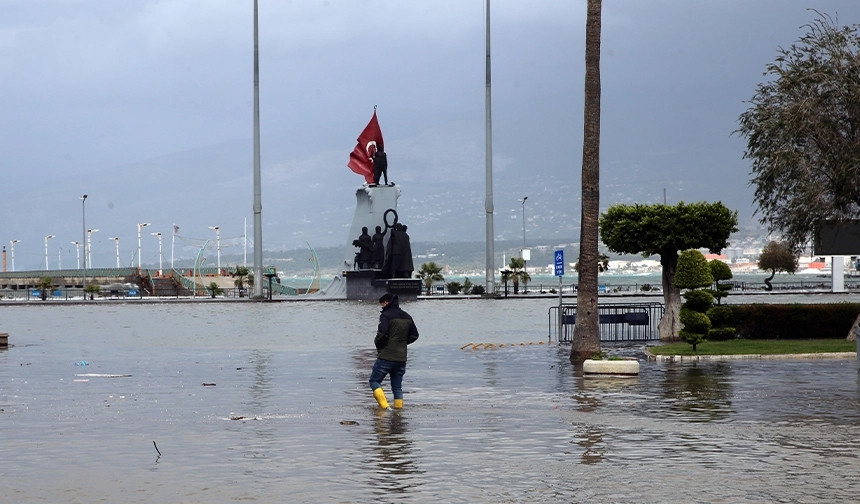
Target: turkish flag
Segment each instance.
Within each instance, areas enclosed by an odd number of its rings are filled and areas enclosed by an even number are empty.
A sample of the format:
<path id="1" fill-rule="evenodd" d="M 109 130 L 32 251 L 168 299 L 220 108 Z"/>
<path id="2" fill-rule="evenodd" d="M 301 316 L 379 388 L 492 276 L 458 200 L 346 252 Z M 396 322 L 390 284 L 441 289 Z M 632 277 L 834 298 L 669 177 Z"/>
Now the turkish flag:
<path id="1" fill-rule="evenodd" d="M 373 116 L 367 125 L 358 137 L 356 146 L 350 155 L 348 166 L 352 171 L 364 177 L 367 183 L 373 183 L 374 179 L 374 170 L 372 157 L 378 148 L 384 151 L 383 137 L 377 119 L 376 111 L 374 110 Z"/>

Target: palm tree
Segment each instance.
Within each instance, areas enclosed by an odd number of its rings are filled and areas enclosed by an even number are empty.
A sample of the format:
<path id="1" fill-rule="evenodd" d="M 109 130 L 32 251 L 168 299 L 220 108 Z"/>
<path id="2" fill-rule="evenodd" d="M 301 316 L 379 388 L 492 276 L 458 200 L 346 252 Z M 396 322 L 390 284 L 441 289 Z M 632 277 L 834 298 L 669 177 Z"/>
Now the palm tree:
<path id="1" fill-rule="evenodd" d="M 211 299 L 215 299 L 217 295 L 220 295 L 224 293 L 224 289 L 219 286 L 217 282 L 213 281 L 212 281 L 206 289 L 210 291 Z"/>
<path id="2" fill-rule="evenodd" d="M 571 361 L 580 362 L 592 356 L 600 350 L 600 343 L 598 319 L 598 251 L 600 108 L 601 85 L 600 78 L 601 18 L 602 0 L 587 0 L 587 9 L 585 43 L 584 127 L 582 171 L 581 177 L 582 191 L 581 202 L 580 269 L 578 277 L 577 315 L 570 357 Z"/>
<path id="3" fill-rule="evenodd" d="M 244 297 L 245 282 L 249 280 L 250 271 L 247 267 L 243 266 L 237 266 L 235 270 L 232 275 L 234 279 L 234 284 L 239 290 L 239 296 Z"/>
<path id="4" fill-rule="evenodd" d="M 94 283 L 90 283 L 85 286 L 84 292 L 89 294 L 89 299 L 93 301 L 94 295 L 100 292 L 100 285 Z"/>
<path id="5" fill-rule="evenodd" d="M 508 266 L 510 280 L 512 280 L 514 288 L 514 294 L 518 294 L 519 286 L 520 282 L 525 283 L 531 280 L 530 275 L 525 270 L 525 260 L 521 258 L 512 257 Z"/>
<path id="6" fill-rule="evenodd" d="M 429 263 L 422 263 L 420 269 L 416 274 L 416 278 L 421 279 L 426 287 L 427 295 L 430 295 L 430 291 L 433 281 L 444 281 L 444 277 L 441 273 L 442 268 L 432 261 Z"/>
<path id="7" fill-rule="evenodd" d="M 597 269 L 599 273 L 603 273 L 609 270 L 609 259 L 607 255 L 600 253 L 598 258 Z M 574 266 L 575 271 L 580 272 L 580 264 L 578 261 Z"/>
<path id="8" fill-rule="evenodd" d="M 36 285 L 39 289 L 40 293 L 40 296 L 43 301 L 47 299 L 48 293 L 52 290 L 54 286 L 52 278 L 49 276 L 45 276 L 40 278 Z"/>

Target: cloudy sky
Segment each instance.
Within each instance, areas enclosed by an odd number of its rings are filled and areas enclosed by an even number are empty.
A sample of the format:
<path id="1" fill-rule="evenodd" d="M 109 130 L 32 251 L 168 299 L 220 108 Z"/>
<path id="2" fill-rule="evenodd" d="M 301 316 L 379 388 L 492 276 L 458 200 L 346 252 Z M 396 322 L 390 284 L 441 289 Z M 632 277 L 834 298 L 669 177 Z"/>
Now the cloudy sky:
<path id="1" fill-rule="evenodd" d="M 125 264 L 136 240 L 136 222 L 149 221 L 167 236 L 177 221 L 188 236 L 209 237 L 211 224 L 220 224 L 226 238 L 242 235 L 244 221 L 252 222 L 252 0 L 1 0 L 0 5 L 0 165 L 6 202 L 0 224 L 0 243 L 17 238 L 18 269 L 44 267 L 44 236 L 51 232 L 63 246 L 81 237 L 81 194 L 88 193 L 87 224 L 100 227 L 100 253 L 112 254 L 112 236 L 120 236 Z M 345 167 L 356 138 L 377 105 L 389 157 L 391 178 L 402 185 L 416 212 L 447 196 L 469 201 L 463 219 L 483 229 L 485 0 L 400 1 L 396 0 L 260 0 L 261 109 L 264 243 L 277 247 L 301 247 L 312 237 L 320 246 L 343 242 L 348 222 L 322 236 L 313 233 L 332 224 L 319 218 L 335 206 L 349 221 L 354 190 L 363 180 Z M 647 202 L 676 201 L 722 200 L 750 221 L 754 210 L 742 139 L 731 135 L 765 68 L 780 46 L 789 46 L 815 16 L 809 6 L 838 17 L 839 24 L 860 23 L 860 2 L 849 0 L 612 0 L 603 2 L 601 206 L 619 202 Z M 514 238 L 519 231 L 517 194 L 529 194 L 529 236 L 554 235 L 539 217 L 553 213 L 579 218 L 585 0 L 493 0 L 492 5 L 493 124 L 497 235 Z M 163 188 L 181 180 L 188 201 L 160 200 L 153 179 Z M 436 239 L 450 220 L 411 227 L 414 239 Z M 293 220 L 265 213 L 269 207 L 291 215 Z"/>

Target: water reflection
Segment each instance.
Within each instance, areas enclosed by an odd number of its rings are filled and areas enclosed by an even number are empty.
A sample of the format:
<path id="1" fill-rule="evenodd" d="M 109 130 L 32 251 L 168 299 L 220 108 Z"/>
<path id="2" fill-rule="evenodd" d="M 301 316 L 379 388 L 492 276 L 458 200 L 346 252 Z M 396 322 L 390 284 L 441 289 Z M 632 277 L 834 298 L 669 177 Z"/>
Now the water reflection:
<path id="1" fill-rule="evenodd" d="M 374 491 L 380 498 L 390 498 L 390 493 L 401 494 L 418 491 L 421 484 L 420 479 L 413 477 L 420 474 L 413 450 L 413 443 L 410 439 L 409 430 L 409 423 L 402 411 L 375 411 L 374 430 L 376 436 L 375 457 L 371 462 L 375 467 L 375 477 L 373 481 Z"/>
<path id="2" fill-rule="evenodd" d="M 242 420 L 249 424 L 239 428 L 248 436 L 247 446 L 244 452 L 244 458 L 252 460 L 268 459 L 272 456 L 272 447 L 277 441 L 276 427 L 274 423 L 263 420 L 272 409 L 272 400 L 274 384 L 270 365 L 273 358 L 272 352 L 264 350 L 255 350 L 250 352 L 245 365 L 236 370 L 245 374 L 250 380 L 248 387 L 249 397 L 245 404 L 247 413 Z M 257 467 L 249 466 L 246 471 L 253 472 Z"/>
<path id="3" fill-rule="evenodd" d="M 171 323 L 163 322 L 156 307 L 3 308 L 5 329 L 17 335 L 16 346 L 0 353 L 0 420 L 3 430 L 0 476 L 15 502 L 66 502 L 72 494 L 80 502 L 337 502 L 437 503 L 442 502 L 675 502 L 693 499 L 738 503 L 779 502 L 853 502 L 860 493 L 855 447 L 860 439 L 860 378 L 855 361 L 742 361 L 662 364 L 641 359 L 638 379 L 585 378 L 568 360 L 569 347 L 542 345 L 462 351 L 464 326 L 488 341 L 521 341 L 529 329 L 545 334 L 545 301 L 512 303 L 415 303 L 408 308 L 418 320 L 430 320 L 412 351 L 405 382 L 406 408 L 379 415 L 366 381 L 376 354 L 368 337 L 355 333 L 355 321 L 373 318 L 366 305 L 305 303 L 236 305 L 216 326 L 203 323 L 219 317 L 224 305 L 171 305 Z M 131 378 L 76 381 L 74 362 L 89 360 L 88 372 L 127 372 Z M 235 337 L 257 317 L 268 324 L 242 338 Z M 158 329 L 145 338 L 131 328 L 154 326 Z M 616 350 L 640 358 L 641 347 Z M 153 439 L 163 454 L 155 465 Z M 539 313 L 537 322 L 525 321 L 530 313 Z M 229 421 L 232 412 L 247 419 Z"/>
<path id="4" fill-rule="evenodd" d="M 574 442 L 583 449 L 581 460 L 581 464 L 595 464 L 603 461 L 608 448 L 604 440 L 604 431 L 595 425 L 586 425 L 584 426 L 578 426 L 575 430 L 575 435 L 577 439 Z"/>
<path id="5" fill-rule="evenodd" d="M 704 422 L 726 420 L 733 412 L 731 399 L 732 393 L 732 365 L 726 361 L 704 363 L 696 362 L 681 366 L 668 365 L 664 377 L 662 395 L 671 411 L 679 414 L 684 418 L 692 422 Z"/>

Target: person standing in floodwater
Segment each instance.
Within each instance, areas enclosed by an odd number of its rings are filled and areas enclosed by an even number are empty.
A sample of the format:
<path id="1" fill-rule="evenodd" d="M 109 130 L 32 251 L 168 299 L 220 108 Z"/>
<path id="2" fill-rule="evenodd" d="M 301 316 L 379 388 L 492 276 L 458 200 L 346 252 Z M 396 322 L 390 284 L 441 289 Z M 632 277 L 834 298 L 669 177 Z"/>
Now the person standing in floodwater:
<path id="1" fill-rule="evenodd" d="M 407 354 L 407 346 L 417 340 L 419 336 L 417 328 L 411 316 L 399 307 L 399 298 L 395 295 L 386 292 L 379 300 L 381 311 L 375 340 L 378 356 L 373 366 L 369 382 L 374 397 L 381 409 L 391 409 L 381 385 L 382 380 L 388 375 L 390 380 L 395 409 L 403 408 L 403 400 L 402 381 L 406 370 Z"/>

